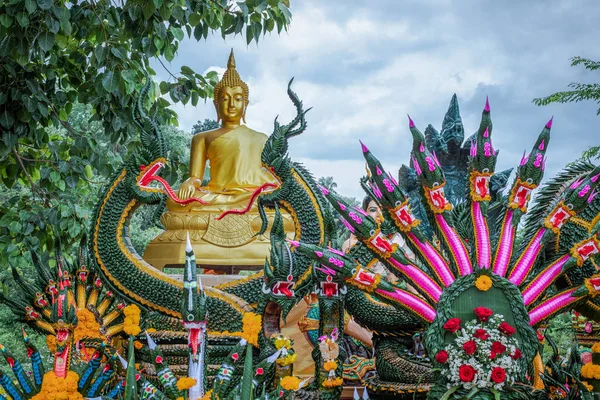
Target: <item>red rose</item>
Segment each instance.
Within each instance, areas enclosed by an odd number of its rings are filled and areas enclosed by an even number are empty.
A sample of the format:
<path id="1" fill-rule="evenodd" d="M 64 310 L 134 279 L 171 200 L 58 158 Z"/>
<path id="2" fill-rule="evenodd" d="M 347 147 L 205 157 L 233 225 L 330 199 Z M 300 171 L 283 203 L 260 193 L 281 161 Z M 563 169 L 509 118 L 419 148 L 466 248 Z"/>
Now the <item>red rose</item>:
<path id="1" fill-rule="evenodd" d="M 263 375 L 264 373 L 264 369 L 262 368 L 257 368 L 256 371 L 256 375 Z"/>
<path id="2" fill-rule="evenodd" d="M 443 328 L 447 330 L 449 332 L 454 333 L 460 329 L 461 321 L 459 318 L 450 318 L 443 326 Z"/>
<path id="3" fill-rule="evenodd" d="M 464 343 L 463 348 L 464 349 L 466 354 L 469 355 L 473 354 L 477 349 L 477 346 L 474 340 L 471 340 Z"/>
<path id="4" fill-rule="evenodd" d="M 234 361 L 238 361 L 239 357 L 239 354 L 238 353 L 234 353 L 232 354 L 232 358 Z"/>
<path id="5" fill-rule="evenodd" d="M 493 313 L 491 309 L 484 307 L 478 307 L 474 309 L 474 314 L 478 317 L 481 322 L 487 322 L 489 318 L 489 317 L 493 315 Z"/>
<path id="6" fill-rule="evenodd" d="M 459 376 L 461 381 L 466 382 L 470 382 L 474 380 L 475 374 L 476 372 L 474 368 L 470 365 L 469 365 L 464 364 L 459 367 Z"/>
<path id="7" fill-rule="evenodd" d="M 498 327 L 499 330 L 507 336 L 512 336 L 515 332 L 516 334 L 516 329 L 506 322 L 502 322 Z"/>
<path id="8" fill-rule="evenodd" d="M 518 349 L 516 349 L 514 353 L 511 356 L 511 357 L 513 360 L 517 360 L 521 358 L 522 356 L 522 352 Z"/>
<path id="9" fill-rule="evenodd" d="M 490 336 L 485 329 L 477 329 L 473 336 L 478 339 L 483 340 L 487 340 Z"/>
<path id="10" fill-rule="evenodd" d="M 492 352 L 494 352 L 498 354 L 501 354 L 505 352 L 506 351 L 506 347 L 501 343 L 496 341 L 492 343 L 492 347 L 491 348 Z"/>
<path id="11" fill-rule="evenodd" d="M 496 367 L 492 369 L 491 380 L 495 382 L 496 383 L 501 383 L 505 381 L 506 377 L 506 373 L 504 369 L 500 367 Z"/>
<path id="12" fill-rule="evenodd" d="M 446 363 L 448 359 L 448 355 L 447 351 L 443 350 L 441 350 L 436 354 L 435 358 L 438 363 L 442 364 Z"/>
<path id="13" fill-rule="evenodd" d="M 159 364 L 162 364 L 163 362 L 163 357 L 159 355 L 155 357 L 155 362 Z"/>

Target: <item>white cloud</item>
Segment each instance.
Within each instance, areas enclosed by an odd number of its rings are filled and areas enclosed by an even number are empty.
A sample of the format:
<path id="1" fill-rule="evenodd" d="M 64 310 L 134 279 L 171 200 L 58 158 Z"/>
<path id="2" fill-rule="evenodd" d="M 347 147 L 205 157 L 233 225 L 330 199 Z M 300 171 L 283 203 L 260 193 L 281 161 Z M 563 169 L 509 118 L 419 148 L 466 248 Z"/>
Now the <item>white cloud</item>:
<path id="1" fill-rule="evenodd" d="M 422 131 L 430 123 L 439 128 L 451 94 L 458 93 L 467 136 L 477 129 L 486 94 L 492 94 L 495 142 L 501 151 L 501 166 L 516 165 L 523 148 L 529 148 L 548 114 L 568 114 L 575 109 L 563 106 L 542 110 L 531 105 L 531 99 L 564 88 L 574 74 L 568 65 L 568 57 L 582 53 L 597 36 L 597 29 L 586 8 L 568 7 L 567 2 L 552 1 L 542 20 L 540 6 L 517 3 L 503 7 L 491 4 L 484 9 L 478 1 L 459 3 L 444 0 L 432 5 L 413 1 L 401 8 L 393 1 L 354 5 L 350 2 L 307 1 L 294 3 L 292 24 L 288 34 L 266 36 L 256 45 L 245 46 L 245 40 L 239 36 L 224 43 L 218 36 L 210 37 L 207 43 L 185 42 L 185 55 L 197 55 L 208 49 L 223 55 L 220 63 L 210 58 L 211 69 L 223 72 L 230 46 L 235 48 L 238 70 L 250 88 L 250 105 L 247 116 L 248 126 L 269 134 L 276 115 L 284 124 L 296 114 L 286 94 L 287 80 L 296 75 L 293 88 L 311 111 L 307 116 L 309 129 L 291 142 L 291 153 L 295 160 L 303 160 L 315 176 L 334 176 L 342 193 L 361 197 L 358 181 L 364 170 L 358 139 L 362 139 L 390 170 L 395 170 L 406 161 L 412 141 L 406 125 L 406 113 L 410 114 Z M 559 140 L 558 160 L 549 159 L 548 169 L 553 172 L 564 163 L 564 153 L 569 151 L 571 160 L 588 146 L 598 142 L 591 135 L 592 129 L 581 130 L 579 141 Z M 216 116 L 211 101 L 196 107 L 176 105 L 181 127 L 188 131 L 197 120 Z M 588 127 L 594 119 L 593 113 L 582 117 L 589 107 L 568 120 Z M 572 26 L 579 36 L 568 35 Z M 207 67 L 195 65 L 198 71 Z M 590 1 L 587 8 L 595 8 Z"/>

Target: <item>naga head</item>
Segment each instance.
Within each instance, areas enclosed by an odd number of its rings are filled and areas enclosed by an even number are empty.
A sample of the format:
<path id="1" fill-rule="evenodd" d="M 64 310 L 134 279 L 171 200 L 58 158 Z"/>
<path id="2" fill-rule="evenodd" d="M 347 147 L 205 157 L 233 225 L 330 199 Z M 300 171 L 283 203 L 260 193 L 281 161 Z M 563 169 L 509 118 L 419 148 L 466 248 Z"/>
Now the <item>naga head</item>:
<path id="1" fill-rule="evenodd" d="M 184 327 L 188 332 L 188 342 L 193 358 L 197 359 L 199 355 L 199 350 L 204 343 L 207 326 L 207 304 L 205 292 L 203 290 L 201 281 L 198 283 L 197 274 L 196 260 L 188 235 L 186 246 L 186 261 L 184 269 L 184 281 L 182 307 L 181 311 L 182 315 L 182 322 Z"/>
<path id="2" fill-rule="evenodd" d="M 443 170 L 435 152 L 432 153 L 427 149 L 424 136 L 416 127 L 412 119 L 409 116 L 409 128 L 413 137 L 413 148 L 411 154 L 411 165 L 415 170 L 418 177 L 426 198 L 432 209 L 436 213 L 440 213 L 451 210 L 452 206 L 446 197 L 444 187 L 446 182 Z"/>
<path id="3" fill-rule="evenodd" d="M 380 162 L 361 141 L 363 155 L 367 163 L 367 168 L 368 176 L 361 179 L 361 184 L 364 190 L 374 199 L 387 211 L 398 228 L 403 231 L 406 232 L 417 226 L 420 222 L 413 214 L 407 197 L 391 174 L 385 170 Z"/>
<path id="4" fill-rule="evenodd" d="M 316 263 L 314 269 L 316 274 L 325 277 L 325 282 L 334 282 L 341 286 L 347 283 L 367 291 L 372 291 L 381 281 L 381 275 L 377 274 L 362 266 L 352 259 L 340 251 L 330 248 L 325 249 L 313 245 L 295 242 L 294 245 L 298 251 L 312 258 Z M 327 284 L 321 287 L 320 296 L 327 297 L 327 291 L 322 290 L 323 287 L 327 289 Z M 346 290 L 342 287 L 342 291 Z"/>
<path id="5" fill-rule="evenodd" d="M 572 183 L 570 187 L 566 190 L 564 197 L 554 208 L 543 221 L 542 225 L 556 233 L 560 232 L 559 231 L 570 218 L 581 212 L 586 208 L 588 204 L 592 202 L 598 194 L 598 186 L 600 183 L 600 166 L 598 166 L 586 176 L 579 179 Z"/>
<path id="6" fill-rule="evenodd" d="M 277 206 L 270 237 L 271 245 L 270 255 L 266 261 L 264 268 L 265 280 L 263 284 L 263 293 L 267 296 L 268 300 L 277 303 L 281 308 L 281 314 L 284 319 L 292 308 L 304 295 L 308 294 L 311 287 L 310 272 L 310 268 L 306 271 L 301 271 L 298 266 L 299 262 L 297 253 L 294 253 L 286 241 L 286 237 L 283 227 L 283 219 Z"/>
<path id="7" fill-rule="evenodd" d="M 510 193 L 508 201 L 509 207 L 514 209 L 518 209 L 525 213 L 533 190 L 539 185 L 543 177 L 546 159 L 545 155 L 547 150 L 550 138 L 550 132 L 552 125 L 552 118 L 546 124 L 540 134 L 529 155 L 524 152 L 519 166 L 516 173 L 516 178 Z"/>

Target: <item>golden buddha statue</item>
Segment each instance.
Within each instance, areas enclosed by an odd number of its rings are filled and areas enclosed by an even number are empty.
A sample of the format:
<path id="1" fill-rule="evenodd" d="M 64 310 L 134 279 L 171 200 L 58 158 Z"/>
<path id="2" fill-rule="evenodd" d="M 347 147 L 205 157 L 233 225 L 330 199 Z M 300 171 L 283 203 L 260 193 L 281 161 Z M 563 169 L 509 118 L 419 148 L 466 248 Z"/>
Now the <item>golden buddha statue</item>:
<path id="1" fill-rule="evenodd" d="M 196 134 L 191 141 L 189 178 L 181 184 L 177 195 L 181 201 L 193 198 L 201 200 L 183 205 L 167 198 L 167 213 L 163 214 L 162 221 L 166 230 L 149 244 L 144 255 L 145 260 L 160 269 L 168 264 L 183 265 L 186 231 L 190 232 L 192 243 L 199 264 L 219 266 L 256 266 L 256 270 L 262 267 L 269 248 L 269 230 L 259 237 L 255 237 L 262 223 L 252 199 L 257 193 L 275 189 L 279 181 L 261 164 L 261 153 L 268 138 L 266 134 L 255 131 L 243 124 L 249 101 L 249 89 L 236 70 L 235 58 L 232 49 L 226 71 L 214 90 L 214 103 L 220 128 Z M 292 220 L 288 215 L 284 215 L 284 229 L 291 234 L 294 228 Z M 210 179 L 206 185 L 201 186 L 207 162 L 210 166 Z M 218 219 L 226 210 L 250 210 L 240 214 L 230 214 Z"/>
<path id="2" fill-rule="evenodd" d="M 267 183 L 277 184 L 277 180 L 261 164 L 261 154 L 268 137 L 267 135 L 253 130 L 240 123 L 245 121 L 245 115 L 249 101 L 249 88 L 241 79 L 235 68 L 235 58 L 232 50 L 229 58 L 226 72 L 214 90 L 214 100 L 218 121 L 223 123 L 220 128 L 195 135 L 192 140 L 190 160 L 190 177 L 181 185 L 178 195 L 182 201 L 192 197 L 204 200 L 210 205 L 223 206 L 227 208 L 244 207 L 255 190 Z M 187 206 L 176 205 L 171 199 L 168 209 L 174 211 L 180 211 L 184 208 L 195 208 L 208 206 L 197 203 L 191 203 Z M 207 161 L 210 161 L 210 180 L 205 188 L 201 186 Z"/>

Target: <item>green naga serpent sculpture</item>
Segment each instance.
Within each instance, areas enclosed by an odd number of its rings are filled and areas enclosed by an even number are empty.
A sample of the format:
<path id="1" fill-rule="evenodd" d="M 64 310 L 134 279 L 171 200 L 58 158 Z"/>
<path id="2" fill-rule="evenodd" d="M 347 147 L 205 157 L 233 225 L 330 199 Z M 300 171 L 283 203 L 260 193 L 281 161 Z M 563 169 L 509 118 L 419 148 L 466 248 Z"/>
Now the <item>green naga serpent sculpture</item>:
<path id="1" fill-rule="evenodd" d="M 331 275 L 346 278 L 346 282 L 398 309 L 408 311 L 427 326 L 426 343 L 430 355 L 436 355 L 436 361 L 443 371 L 429 393 L 430 398 L 499 398 L 520 398 L 530 388 L 525 373 L 538 352 L 537 338 L 532 328 L 559 312 L 575 308 L 592 312 L 599 309 L 594 300 L 600 289 L 600 277 L 595 267 L 600 249 L 597 223 L 599 219 L 597 189 L 600 179 L 600 167 L 578 165 L 568 170 L 541 191 L 543 198 L 526 221 L 524 240 L 517 242 L 517 228 L 522 216 L 526 215 L 531 193 L 541 182 L 552 121 L 546 124 L 529 155 L 523 157 L 509 195 L 502 200 L 500 220 L 487 219 L 491 199 L 490 181 L 494 173 L 497 153 L 492 144 L 492 128 L 489 105 L 487 101 L 478 132 L 470 147 L 467 210 L 470 235 L 463 237 L 455 227 L 451 204 L 444 193 L 446 183 L 439 159 L 425 147 L 425 138 L 410 119 L 409 127 L 413 136 L 412 163 L 420 182 L 425 218 L 435 234 L 435 241 L 421 229 L 422 222 L 412 210 L 411 201 L 364 144 L 363 153 L 368 164 L 369 176 L 362 181 L 365 188 L 381 206 L 386 215 L 424 265 L 416 265 L 389 240 L 389 225 L 379 225 L 360 209 L 346 204 L 342 198 L 325 190 L 324 195 L 345 219 L 348 228 L 362 243 L 363 249 L 347 255 L 310 244 L 291 242 L 297 251 L 309 255 Z M 459 353 L 452 351 L 455 341 L 450 333 L 477 314 L 477 307 L 486 309 L 491 315 L 504 321 L 500 326 L 500 335 L 517 337 L 510 354 L 501 346 L 488 359 L 494 359 L 502 353 L 511 360 L 502 365 L 514 365 L 514 375 L 509 378 L 497 376 L 492 383 L 479 380 L 478 374 L 486 374 L 485 366 L 465 367 L 458 379 Z M 388 282 L 366 268 L 374 258 L 411 283 L 419 294 L 414 294 Z M 391 318 L 382 312 L 369 328 L 376 331 Z M 485 348 L 487 336 L 482 334 L 469 346 Z M 358 252 L 365 248 L 375 255 L 369 260 Z M 376 388 L 371 388 L 377 396 L 386 397 Z M 511 379 L 511 387 L 502 385 L 505 379 Z M 540 382 L 536 373 L 532 375 L 535 385 Z M 559 287 L 558 293 L 551 290 L 552 286 Z M 455 359 L 449 365 L 448 354 Z"/>

